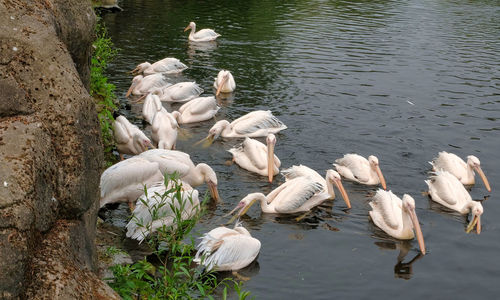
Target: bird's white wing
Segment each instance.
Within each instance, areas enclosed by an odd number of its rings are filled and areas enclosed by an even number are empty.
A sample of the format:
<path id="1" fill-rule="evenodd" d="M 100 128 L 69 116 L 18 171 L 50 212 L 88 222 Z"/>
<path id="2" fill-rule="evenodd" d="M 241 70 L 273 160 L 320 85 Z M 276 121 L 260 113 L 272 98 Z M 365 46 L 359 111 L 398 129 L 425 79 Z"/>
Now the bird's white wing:
<path id="1" fill-rule="evenodd" d="M 343 166 L 349 169 L 352 173 L 355 178 L 360 182 L 365 182 L 369 181 L 370 177 L 370 166 L 368 160 L 361 156 L 356 154 L 347 154 L 342 158 L 338 159 L 335 161 L 338 165 Z M 338 169 L 339 173 L 341 171 Z"/>
<path id="2" fill-rule="evenodd" d="M 242 144 L 242 148 L 245 154 L 249 159 L 258 169 L 262 169 L 267 168 L 267 149 L 265 145 L 258 141 L 250 138 L 246 138 Z"/>
<path id="3" fill-rule="evenodd" d="M 155 72 L 170 73 L 179 72 L 183 70 L 187 69 L 187 66 L 175 58 L 165 58 L 152 64 L 152 67 Z"/>
<path id="4" fill-rule="evenodd" d="M 281 173 L 286 179 L 287 181 L 295 178 L 303 176 L 307 176 L 310 177 L 319 182 L 325 183 L 326 185 L 325 179 L 319 175 L 319 173 L 312 169 L 304 165 L 293 165 L 293 166 L 287 169 L 282 170 Z"/>
<path id="5" fill-rule="evenodd" d="M 282 184 L 282 186 L 285 185 L 278 194 L 274 196 L 271 191 L 270 196 L 273 196 L 271 201 L 273 202 L 276 211 L 280 213 L 289 213 L 294 211 L 298 209 L 307 201 L 317 193 L 323 191 L 324 188 L 322 184 L 314 180 L 309 177 L 298 177 Z"/>
<path id="6" fill-rule="evenodd" d="M 379 189 L 375 195 L 370 203 L 370 207 L 371 206 L 375 215 L 381 215 L 382 219 L 381 221 L 394 230 L 398 228 L 402 223 L 402 208 L 401 210 L 402 201 L 395 195 L 390 191 L 386 191 Z M 373 221 L 376 222 L 375 218 Z"/>
<path id="7" fill-rule="evenodd" d="M 217 106 L 215 97 L 211 96 L 212 97 L 201 97 L 194 99 L 187 103 L 183 105 L 183 106 L 189 104 L 189 112 L 192 114 L 202 114 L 210 110 L 214 110 L 217 109 Z M 183 107 L 182 107 L 178 110 L 182 113 L 183 111 Z"/>
<path id="8" fill-rule="evenodd" d="M 205 253 L 205 258 L 202 263 L 206 266 L 208 270 L 215 269 L 215 270 L 219 269 L 226 270 L 237 269 L 242 265 L 249 264 L 256 257 L 260 250 L 261 244 L 258 240 L 252 237 L 236 233 L 228 234 L 220 239 L 215 239 L 207 235 L 204 239 L 211 240 L 210 247 L 200 247 L 196 256 L 199 257 Z"/>
<path id="9" fill-rule="evenodd" d="M 450 173 L 446 171 L 437 171 L 434 175 L 430 177 L 430 181 L 427 181 L 429 188 L 433 190 L 433 193 L 438 196 L 441 200 L 445 202 L 451 206 L 457 204 L 458 199 L 462 198 L 460 194 L 465 189 L 458 179 Z"/>
<path id="10" fill-rule="evenodd" d="M 214 30 L 210 29 L 202 29 L 198 31 L 193 35 L 195 39 L 202 40 L 208 39 L 212 39 L 217 37 L 221 35 L 217 33 Z"/>
<path id="11" fill-rule="evenodd" d="M 106 169 L 101 176 L 100 182 L 101 198 L 106 196 L 110 191 L 124 187 L 133 183 L 141 183 L 154 175 L 159 171 L 159 164 L 155 162 L 151 162 L 145 159 L 137 157 L 133 157 L 120 162 Z"/>
<path id="12" fill-rule="evenodd" d="M 243 135 L 252 133 L 260 129 L 283 128 L 287 128 L 284 124 L 269 111 L 255 111 L 250 113 L 235 120 L 231 123 L 232 127 L 236 133 Z"/>
<path id="13" fill-rule="evenodd" d="M 164 90 L 164 92 L 169 94 L 171 101 L 183 101 L 187 99 L 195 97 L 203 93 L 203 89 L 200 87 L 194 82 L 182 82 L 174 85 Z"/>
<path id="14" fill-rule="evenodd" d="M 433 167 L 434 171 L 445 170 L 456 176 L 460 179 L 467 174 L 467 165 L 461 158 L 454 154 L 442 151 L 438 155 L 431 163 Z"/>

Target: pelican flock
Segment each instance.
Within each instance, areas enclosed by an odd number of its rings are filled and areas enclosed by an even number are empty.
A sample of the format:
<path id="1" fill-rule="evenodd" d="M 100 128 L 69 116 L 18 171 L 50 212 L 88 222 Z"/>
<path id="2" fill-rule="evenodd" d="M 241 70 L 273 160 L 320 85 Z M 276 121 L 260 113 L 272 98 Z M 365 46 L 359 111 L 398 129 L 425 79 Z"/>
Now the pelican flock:
<path id="1" fill-rule="evenodd" d="M 187 66 L 175 58 L 168 57 L 151 64 L 147 62 L 138 64 L 132 72 L 135 76 L 126 95 L 143 95 L 138 101 L 144 100 L 142 117 L 151 127 L 152 139 L 159 149 L 147 150 L 154 147 L 150 139 L 137 126 L 132 124 L 123 116 L 115 116 L 113 128 L 117 149 L 122 161 L 108 168 L 102 173 L 100 181 L 101 196 L 100 207 L 110 203 L 128 203 L 133 216 L 127 226 L 126 236 L 141 242 L 150 234 L 162 226 L 175 226 L 172 208 L 176 208 L 171 191 L 173 187 L 170 183 L 165 187 L 165 177 L 177 174 L 182 187 L 178 195 L 190 204 L 182 208 L 181 219 L 191 218 L 199 209 L 199 192 L 193 188 L 206 183 L 213 199 L 219 201 L 218 178 L 214 170 L 206 163 L 194 164 L 188 153 L 175 150 L 178 129 L 184 124 L 213 120 L 219 110 L 216 97 L 221 93 L 232 93 L 236 87 L 234 78 L 229 70 L 220 70 L 213 84 L 215 96 L 199 96 L 205 91 L 194 82 L 167 83 L 167 75 L 184 71 Z M 258 202 L 263 213 L 282 214 L 286 215 L 309 212 L 326 201 L 335 199 L 335 186 L 344 200 L 346 209 L 352 209 L 349 197 L 342 183 L 342 179 L 369 186 L 381 185 L 383 189 L 378 189 L 368 202 L 371 210 L 363 213 L 378 227 L 388 235 L 397 239 L 408 240 L 416 238 L 421 254 L 426 254 L 424 238 L 416 212 L 416 200 L 406 193 L 401 199 L 389 191 L 377 157 L 371 154 L 367 159 L 357 154 L 349 153 L 337 159 L 323 177 L 316 171 L 304 165 L 294 165 L 281 171 L 285 181 L 278 184 L 270 193 L 255 192 L 243 197 L 228 215 L 234 214 L 230 222 L 246 214 L 252 205 Z M 282 162 L 275 153 L 275 147 L 281 131 L 288 128 L 269 110 L 250 111 L 233 121 L 219 120 L 212 125 L 206 138 L 202 140 L 210 144 L 219 137 L 241 139 L 241 143 L 227 150 L 231 153 L 234 162 L 247 171 L 265 176 L 271 185 L 275 176 L 279 174 Z M 454 154 L 442 151 L 431 162 L 433 170 L 426 183 L 431 200 L 465 215 L 471 213 L 472 217 L 465 230 L 469 233 L 475 226 L 477 234 L 481 233 L 481 216 L 484 210 L 481 202 L 473 201 L 465 187 L 475 183 L 475 173 L 479 174 L 488 193 L 491 188 L 477 157 L 469 155 L 466 162 Z M 237 221 L 234 228 L 220 227 L 213 229 L 204 235 L 199 245 L 194 261 L 210 270 L 238 270 L 249 265 L 260 254 L 261 243 Z M 203 29 L 197 32 L 195 23 L 191 22 L 184 31 L 191 29 L 188 41 L 200 43 L 213 41 L 221 35 L 210 29 Z M 177 111 L 168 112 L 161 102 L 184 103 Z M 158 215 L 152 216 L 150 207 L 158 207 Z M 362 187 L 368 194 L 374 187 Z M 266 144 L 254 138 L 265 137 Z M 133 156 L 123 161 L 124 154 Z"/>

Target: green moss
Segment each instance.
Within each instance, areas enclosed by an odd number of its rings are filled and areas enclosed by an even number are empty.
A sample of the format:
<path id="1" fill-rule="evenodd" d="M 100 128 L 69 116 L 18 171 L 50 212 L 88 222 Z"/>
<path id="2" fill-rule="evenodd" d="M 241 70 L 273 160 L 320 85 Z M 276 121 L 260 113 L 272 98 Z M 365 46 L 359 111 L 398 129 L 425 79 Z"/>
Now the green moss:
<path id="1" fill-rule="evenodd" d="M 93 44 L 94 50 L 91 61 L 91 77 L 90 90 L 91 96 L 96 100 L 98 116 L 101 127 L 101 133 L 104 150 L 105 158 L 107 166 L 111 165 L 117 159 L 112 153 L 114 146 L 114 141 L 112 128 L 113 116 L 113 112 L 116 108 L 115 102 L 117 98 L 114 92 L 116 87 L 113 84 L 109 83 L 107 78 L 104 74 L 107 66 L 116 55 L 117 50 L 113 48 L 113 44 L 111 40 L 107 35 L 106 29 L 102 22 L 98 20 L 95 30 L 96 38 Z"/>

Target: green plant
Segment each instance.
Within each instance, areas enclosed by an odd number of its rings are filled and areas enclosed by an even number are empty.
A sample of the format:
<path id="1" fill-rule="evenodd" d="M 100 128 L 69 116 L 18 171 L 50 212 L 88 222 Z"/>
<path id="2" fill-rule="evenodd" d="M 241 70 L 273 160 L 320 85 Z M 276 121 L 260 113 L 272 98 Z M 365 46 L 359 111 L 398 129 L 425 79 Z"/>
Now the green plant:
<path id="1" fill-rule="evenodd" d="M 139 205 L 144 205 L 149 212 L 144 219 L 133 217 L 132 221 L 136 222 L 137 226 L 152 232 L 152 223 L 166 217 L 172 217 L 172 222 L 155 229 L 155 233 L 148 234 L 146 240 L 153 253 L 148 259 L 145 258 L 131 265 L 116 265 L 111 268 L 115 277 L 108 284 L 125 299 L 180 299 L 203 298 L 214 299 L 213 293 L 221 291 L 223 300 L 227 298 L 228 288 L 234 288 L 240 299 L 245 299 L 250 293 L 242 291 L 242 283 L 237 283 L 231 278 L 218 279 L 213 272 L 207 273 L 193 262 L 195 251 L 195 241 L 191 232 L 203 213 L 205 204 L 208 199 L 207 194 L 201 204 L 183 191 L 182 183 L 175 174 L 171 176 L 165 176 L 163 193 L 156 192 L 152 195 L 148 195 L 148 191 L 145 187 L 145 196 L 141 198 Z M 187 214 L 185 210 L 193 208 L 191 212 Z"/>
<path id="2" fill-rule="evenodd" d="M 108 65 L 116 55 L 117 50 L 113 48 L 113 44 L 107 33 L 105 26 L 99 19 L 95 28 L 96 39 L 93 44 L 94 51 L 91 60 L 91 71 L 90 94 L 95 99 L 97 106 L 97 111 L 101 129 L 102 142 L 104 147 L 105 158 L 108 166 L 112 164 L 116 159 L 112 154 L 114 144 L 113 131 L 112 133 L 113 112 L 116 108 L 115 101 L 117 96 L 114 94 L 115 86 L 109 82 L 104 73 Z"/>

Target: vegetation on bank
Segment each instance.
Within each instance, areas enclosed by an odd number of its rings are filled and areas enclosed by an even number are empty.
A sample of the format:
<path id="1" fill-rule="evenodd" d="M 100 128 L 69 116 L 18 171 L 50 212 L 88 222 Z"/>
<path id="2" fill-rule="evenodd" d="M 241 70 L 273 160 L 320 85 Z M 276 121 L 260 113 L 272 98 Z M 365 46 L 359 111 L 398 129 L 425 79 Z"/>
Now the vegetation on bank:
<path id="1" fill-rule="evenodd" d="M 109 83 L 107 78 L 104 74 L 107 66 L 116 55 L 117 50 L 113 48 L 113 44 L 107 33 L 106 28 L 99 18 L 95 30 L 96 38 L 93 44 L 94 50 L 91 61 L 91 73 L 90 94 L 96 100 L 98 116 L 101 128 L 101 135 L 104 148 L 105 161 L 108 166 L 115 162 L 116 158 L 112 153 L 114 146 L 114 141 L 112 128 L 112 124 L 114 120 L 113 115 L 113 111 L 117 109 L 115 102 L 117 98 L 114 92 L 116 87 L 113 84 Z"/>
<path id="2" fill-rule="evenodd" d="M 182 217 L 186 207 L 190 207 L 193 202 L 192 198 L 182 199 L 182 183 L 175 175 L 165 179 L 164 185 L 169 188 L 162 194 L 156 194 L 157 199 L 162 200 L 147 202 L 141 198 L 140 200 L 147 208 L 152 220 L 146 224 L 142 224 L 143 220 L 133 219 L 140 227 L 151 231 L 151 222 L 164 218 L 167 214 L 173 217 L 173 224 L 169 226 L 164 225 L 146 238 L 146 242 L 153 252 L 150 256 L 133 264 L 117 265 L 111 267 L 114 277 L 107 283 L 124 299 L 189 299 L 193 298 L 214 299 L 215 293 L 217 299 L 227 299 L 228 288 L 234 287 L 239 299 L 244 299 L 249 296 L 249 292 L 242 291 L 241 284 L 228 277 L 219 281 L 213 272 L 207 273 L 193 261 L 196 252 L 195 245 L 195 240 L 191 231 L 204 213 L 204 209 L 208 196 L 200 205 L 196 205 L 193 215 L 186 219 Z M 145 188 L 145 194 L 147 199 L 147 192 Z"/>

